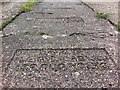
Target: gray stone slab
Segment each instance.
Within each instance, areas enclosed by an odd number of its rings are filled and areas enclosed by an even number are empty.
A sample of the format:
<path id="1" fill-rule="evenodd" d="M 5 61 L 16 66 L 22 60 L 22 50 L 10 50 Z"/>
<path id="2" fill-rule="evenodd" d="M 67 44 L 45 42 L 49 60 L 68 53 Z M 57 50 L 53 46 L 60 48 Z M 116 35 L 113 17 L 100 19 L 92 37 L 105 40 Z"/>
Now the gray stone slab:
<path id="1" fill-rule="evenodd" d="M 115 66 L 117 66 L 113 59 L 109 55 L 106 50 L 108 43 L 106 43 L 106 38 L 113 37 L 106 31 L 111 29 L 111 24 L 107 22 L 109 21 L 97 19 L 94 12 L 82 3 L 43 3 L 37 5 L 36 8 L 29 12 L 20 14 L 13 22 L 6 26 L 3 30 L 3 64 L 4 80 L 4 84 L 10 84 L 10 86 L 23 87 L 79 87 L 109 87 L 109 82 L 114 87 L 116 87 L 118 78 L 116 68 Z M 39 57 L 43 57 L 43 61 L 48 64 L 52 63 L 52 67 L 56 67 L 52 72 L 51 67 L 47 67 L 48 70 L 40 70 L 40 72 L 36 71 L 34 67 L 30 73 L 29 67 L 27 73 L 24 68 L 24 61 L 26 63 L 31 60 L 31 64 L 37 64 L 37 68 L 41 65 L 41 61 L 37 61 Z M 76 64 L 71 57 L 83 54 L 83 57 L 86 58 L 83 62 L 86 64 L 81 64 L 82 68 L 75 66 Z M 71 67 L 65 66 L 66 71 L 64 71 L 64 68 L 58 66 L 59 62 L 61 62 L 63 66 L 66 63 L 63 57 L 67 56 L 67 62 L 73 62 L 75 63 L 73 68 Z M 96 58 L 102 57 L 104 56 L 106 57 L 105 61 L 103 58 L 101 61 L 99 59 L 95 59 L 95 68 L 98 64 L 101 66 L 93 70 L 94 63 L 93 59 Z M 56 61 L 51 62 L 52 59 L 49 59 L 53 53 Z M 16 70 L 17 65 L 24 70 L 20 72 Z M 76 73 L 79 77 L 73 77 Z M 21 76 L 23 72 L 26 76 Z M 27 74 L 31 74 L 31 77 L 27 76 Z M 57 69 L 58 75 L 54 70 Z M 23 59 L 23 63 L 19 63 Z M 78 51 L 73 49 L 78 48 Z M 57 59 L 60 59 L 57 64 Z M 100 70 L 104 67 L 105 66 L 104 70 Z M 92 50 L 96 48 L 99 50 Z M 62 70 L 61 74 L 59 70 Z M 66 77 L 66 73 L 68 76 L 70 77 Z M 100 50 L 104 47 L 105 49 Z M 86 50 L 81 50 L 84 48 Z M 31 80 L 27 78 L 31 78 Z M 86 68 L 86 70 L 83 69 Z M 58 49 L 60 50 L 55 50 Z"/>
<path id="2" fill-rule="evenodd" d="M 30 32 L 25 35 L 25 32 L 17 34 L 18 35 L 11 35 L 3 38 L 3 46 L 4 62 L 6 65 L 9 61 L 11 57 L 12 59 L 13 53 L 14 55 L 15 50 L 20 49 L 32 49 L 39 48 L 37 49 L 46 48 L 100 48 L 105 46 L 103 42 L 105 42 L 104 39 L 105 38 L 102 38 L 92 33 L 73 33 L 69 35 L 62 33 L 64 34 L 57 33 L 51 34 L 46 40 L 43 36 L 45 35 L 42 36 L 38 34 L 40 33 L 37 31 L 33 31 L 35 32 Z"/>
<path id="3" fill-rule="evenodd" d="M 71 88 L 86 87 L 93 88 L 110 87 L 110 83 L 112 86 L 112 87 L 116 87 L 117 86 L 118 78 L 116 70 L 114 69 L 115 67 L 111 59 L 104 49 L 96 48 L 98 49 L 83 49 L 77 48 L 75 49 L 43 49 L 29 50 L 25 49 L 17 50 L 14 55 L 11 61 L 6 69 L 7 74 L 6 72 L 5 78 L 9 81 L 6 81 L 6 83 L 12 83 L 14 86 L 19 88 L 24 87 L 30 88 L 31 87 L 52 88 L 50 87 L 57 88 L 63 88 L 63 87 L 67 88 Z"/>
<path id="4" fill-rule="evenodd" d="M 61 16 L 59 17 L 66 16 L 74 16 L 79 17 L 79 16 L 83 18 L 84 19 L 86 23 L 91 22 L 97 20 L 96 16 L 95 18 L 95 13 L 90 9 L 88 7 L 81 3 L 77 4 L 79 3 L 74 4 L 70 3 L 71 4 L 61 3 L 56 3 L 50 4 L 50 3 L 46 5 L 46 3 L 44 4 L 41 5 L 41 4 L 38 6 L 36 8 L 33 12 L 37 13 L 35 15 L 36 18 L 43 17 L 41 18 L 48 17 L 57 17 Z M 64 9 L 66 8 L 72 8 L 70 9 Z M 38 8 L 42 7 L 41 8 L 41 9 Z"/>
<path id="5" fill-rule="evenodd" d="M 2 75 L 2 56 L 3 58 L 2 51 L 2 32 L 0 30 L 0 85 L 2 85 L 2 78 L 3 80 Z M 1 87 L 0 86 L 0 88 L 1 88 Z"/>

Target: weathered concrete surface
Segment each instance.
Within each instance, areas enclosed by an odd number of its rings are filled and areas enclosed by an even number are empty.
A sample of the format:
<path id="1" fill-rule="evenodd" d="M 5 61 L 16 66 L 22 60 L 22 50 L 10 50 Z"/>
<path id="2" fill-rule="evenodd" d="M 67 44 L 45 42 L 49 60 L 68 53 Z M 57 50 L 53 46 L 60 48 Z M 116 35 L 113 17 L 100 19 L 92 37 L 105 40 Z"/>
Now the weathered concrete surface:
<path id="1" fill-rule="evenodd" d="M 113 23 L 118 24 L 118 2 L 113 1 L 115 2 L 92 2 L 94 1 L 90 2 L 87 2 L 83 0 L 83 2 L 85 2 L 87 4 L 97 12 L 104 13 L 105 13 L 109 15 L 109 18 Z"/>
<path id="2" fill-rule="evenodd" d="M 82 0 L 80 1 L 89 2 L 119 2 L 120 0 Z"/>
<path id="3" fill-rule="evenodd" d="M 44 0 L 44 2 L 80 2 L 80 0 Z"/>
<path id="4" fill-rule="evenodd" d="M 2 81 L 3 77 L 2 76 L 2 32 L 0 30 L 0 90 L 2 87 Z"/>
<path id="5" fill-rule="evenodd" d="M 2 32 L 0 32 L 0 88 L 1 90 L 2 77 Z M 1 17 L 2 11 L 2 6 L 0 4 L 0 25 L 2 21 L 2 15 Z"/>
<path id="6" fill-rule="evenodd" d="M 0 25 L 2 22 L 2 5 L 0 3 Z"/>
<path id="7" fill-rule="evenodd" d="M 16 16 L 19 12 L 20 7 L 24 5 L 24 2 L 11 2 L 3 4 L 2 3 L 1 1 L 0 4 L 0 25 L 8 19 L 13 17 Z M 2 31 L 0 31 L 0 90 L 2 89 L 3 85 L 2 86 L 2 81 L 3 77 L 2 76 L 2 55 L 3 57 L 2 52 L 2 38 L 3 34 L 2 36 Z"/>
<path id="8" fill-rule="evenodd" d="M 20 7 L 21 7 L 26 3 L 22 2 L 8 2 L 10 3 L 0 4 L 1 8 L 2 6 L 2 11 L 0 15 L 0 18 L 2 16 L 1 20 L 3 21 L 1 22 L 4 22 L 8 19 L 13 17 L 17 15 L 20 11 L 19 12 Z"/>
<path id="9" fill-rule="evenodd" d="M 95 17 L 95 13 L 81 2 L 67 3 L 58 2 L 56 3 L 41 3 L 37 5 L 35 9 L 31 12 L 23 13 L 19 16 L 11 23 L 7 27 L 3 29 L 3 35 L 4 33 L 3 40 L 3 64 L 4 78 L 3 83 L 8 85 L 11 87 L 51 87 L 100 87 L 98 88 L 105 87 L 118 87 L 118 83 L 117 64 L 116 65 L 117 60 L 113 58 L 109 55 L 109 51 L 107 51 L 108 45 L 109 44 L 107 40 L 111 38 L 115 39 L 117 35 L 114 31 L 115 30 L 109 22 L 104 20 L 100 20 Z M 107 31 L 113 32 L 111 33 Z"/>
<path id="10" fill-rule="evenodd" d="M 6 78 L 13 83 L 13 86 L 22 87 L 38 87 L 42 88 L 47 87 L 47 88 L 54 87 L 56 88 L 61 87 L 69 88 L 70 87 L 95 87 L 95 88 L 102 87 L 110 87 L 109 84 L 112 84 L 113 87 L 115 87 L 117 83 L 118 82 L 116 77 L 117 73 L 113 68 L 116 67 L 112 63 L 108 55 L 104 49 L 49 49 L 45 50 L 18 50 L 15 54 L 8 68 L 7 73 L 12 78 Z"/>

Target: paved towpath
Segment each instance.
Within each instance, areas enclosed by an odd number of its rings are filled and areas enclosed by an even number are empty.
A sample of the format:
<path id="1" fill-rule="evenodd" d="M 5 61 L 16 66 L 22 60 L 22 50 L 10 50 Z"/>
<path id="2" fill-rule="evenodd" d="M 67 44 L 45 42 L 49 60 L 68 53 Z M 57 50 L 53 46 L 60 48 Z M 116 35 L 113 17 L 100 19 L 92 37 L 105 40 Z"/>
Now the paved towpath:
<path id="1" fill-rule="evenodd" d="M 11 87 L 22 87 L 24 88 L 37 87 L 41 88 L 50 87 L 56 88 L 57 87 L 64 87 L 68 88 L 75 87 L 73 88 L 82 87 L 93 88 L 110 87 L 118 87 L 117 58 L 112 57 L 113 53 L 109 53 L 115 48 L 116 43 L 112 43 L 112 50 L 109 44 L 109 39 L 117 40 L 117 36 L 115 32 L 115 28 L 106 20 L 101 20 L 95 17 L 95 13 L 89 8 L 82 3 L 77 0 L 74 2 L 66 0 L 66 2 L 57 2 L 53 2 L 53 0 L 46 0 L 43 3 L 39 3 L 32 11 L 19 15 L 15 20 L 3 29 L 3 71 L 4 75 L 3 80 L 3 85 Z"/>

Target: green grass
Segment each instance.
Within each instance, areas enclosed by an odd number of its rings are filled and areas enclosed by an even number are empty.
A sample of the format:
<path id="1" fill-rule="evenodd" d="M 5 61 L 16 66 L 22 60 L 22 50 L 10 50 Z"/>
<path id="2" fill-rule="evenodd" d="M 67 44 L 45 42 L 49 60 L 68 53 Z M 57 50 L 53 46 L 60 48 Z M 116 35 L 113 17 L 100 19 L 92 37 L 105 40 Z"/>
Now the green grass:
<path id="1" fill-rule="evenodd" d="M 4 28 L 6 26 L 11 22 L 12 22 L 14 18 L 10 18 L 8 19 L 4 22 L 1 24 L 0 29 L 0 30 Z"/>
<path id="2" fill-rule="evenodd" d="M 26 12 L 32 10 L 32 8 L 35 4 L 37 2 L 33 2 L 33 0 L 28 2 L 26 4 L 20 8 L 21 13 L 22 12 Z"/>
<path id="3" fill-rule="evenodd" d="M 120 32 L 120 22 L 118 22 L 118 24 L 111 22 L 113 23 L 110 22 L 117 30 L 118 31 Z"/>
<path id="4" fill-rule="evenodd" d="M 104 20 L 109 19 L 109 15 L 108 14 L 100 13 L 97 12 L 96 14 L 96 18 L 97 17 L 101 19 L 106 19 Z"/>
<path id="5" fill-rule="evenodd" d="M 119 23 L 114 25 L 119 32 L 120 32 L 120 22 L 117 22 Z"/>
<path id="6" fill-rule="evenodd" d="M 33 6 L 42 0 L 29 0 L 29 2 L 28 2 L 23 6 L 20 8 L 21 13 L 22 12 L 26 12 L 31 11 Z"/>
<path id="7" fill-rule="evenodd" d="M 33 6 L 39 2 L 43 1 L 41 0 L 29 0 L 25 5 L 20 8 L 19 14 L 23 12 L 26 12 L 32 10 Z M 15 17 L 7 19 L 7 20 L 0 25 L 0 30 L 1 30 L 10 23 L 17 17 L 15 15 Z M 4 0 L 1 2 L 5 3 L 7 3 L 8 0 Z M 3 1 L 4 1 L 5 2 L 3 2 Z"/>
<path id="8" fill-rule="evenodd" d="M 117 28 L 119 32 L 120 30 L 120 23 L 118 23 Z"/>

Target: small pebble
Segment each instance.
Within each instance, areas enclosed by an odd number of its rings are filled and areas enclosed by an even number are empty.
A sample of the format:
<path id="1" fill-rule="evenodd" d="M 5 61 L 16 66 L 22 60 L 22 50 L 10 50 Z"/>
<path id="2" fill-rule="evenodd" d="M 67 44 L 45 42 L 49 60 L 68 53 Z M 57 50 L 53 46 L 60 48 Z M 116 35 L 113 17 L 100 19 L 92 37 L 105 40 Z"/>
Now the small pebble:
<path id="1" fill-rule="evenodd" d="M 64 34 L 60 36 L 65 37 L 68 36 Z"/>
<path id="2" fill-rule="evenodd" d="M 31 21 L 33 19 L 31 18 L 27 18 L 28 21 Z"/>
<path id="3" fill-rule="evenodd" d="M 79 72 L 75 72 L 75 75 L 78 76 L 81 74 Z"/>
<path id="4" fill-rule="evenodd" d="M 113 36 L 113 33 L 109 33 L 110 36 Z"/>
<path id="5" fill-rule="evenodd" d="M 44 35 L 41 37 L 45 39 L 52 38 L 54 38 L 52 36 Z"/>

